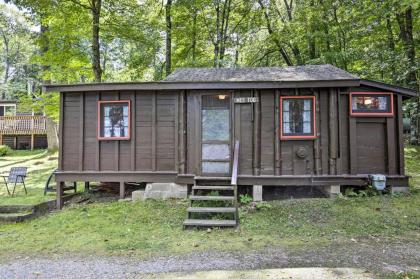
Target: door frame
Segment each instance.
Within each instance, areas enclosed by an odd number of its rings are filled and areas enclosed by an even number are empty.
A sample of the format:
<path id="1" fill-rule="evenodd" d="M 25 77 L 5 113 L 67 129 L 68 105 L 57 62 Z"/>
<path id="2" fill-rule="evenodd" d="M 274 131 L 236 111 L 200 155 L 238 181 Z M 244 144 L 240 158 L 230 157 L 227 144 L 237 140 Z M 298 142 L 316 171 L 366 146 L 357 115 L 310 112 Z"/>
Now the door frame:
<path id="1" fill-rule="evenodd" d="M 230 177 L 232 169 L 233 144 L 234 138 L 234 100 L 233 102 L 234 94 L 234 90 L 218 91 L 208 91 L 198 94 L 198 106 L 199 104 L 197 119 L 197 132 L 199 144 L 197 144 L 198 148 L 199 149 L 197 153 L 199 167 L 198 165 L 197 169 L 200 176 Z M 203 143 L 202 134 L 202 96 L 210 96 L 213 95 L 227 95 L 230 101 L 229 106 L 229 141 L 216 141 L 218 140 L 210 141 L 206 141 Z M 229 148 L 229 173 L 211 173 L 203 172 L 202 167 L 203 160 L 202 157 L 202 152 L 203 144 L 216 143 L 228 144 Z M 227 162 L 227 160 L 204 160 L 204 162 Z"/>

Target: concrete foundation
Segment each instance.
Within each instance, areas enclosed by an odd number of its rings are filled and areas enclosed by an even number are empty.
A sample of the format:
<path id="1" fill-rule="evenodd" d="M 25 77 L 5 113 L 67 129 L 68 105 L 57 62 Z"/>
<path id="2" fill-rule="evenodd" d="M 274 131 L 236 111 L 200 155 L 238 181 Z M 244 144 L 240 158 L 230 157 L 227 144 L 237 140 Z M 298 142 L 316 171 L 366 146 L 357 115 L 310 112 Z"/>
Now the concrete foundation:
<path id="1" fill-rule="evenodd" d="M 138 200 L 155 199 L 180 199 L 187 198 L 187 185 L 183 185 L 174 183 L 147 183 L 145 190 L 135 191 L 132 194 L 132 200 L 134 201 Z"/>
<path id="2" fill-rule="evenodd" d="M 253 185 L 253 201 L 255 202 L 259 202 L 263 200 L 263 186 L 261 185 Z"/>
<path id="3" fill-rule="evenodd" d="M 407 187 L 397 187 L 393 186 L 392 188 L 391 186 L 391 190 L 392 194 L 399 193 L 407 193 L 409 192 L 409 188 Z"/>
<path id="4" fill-rule="evenodd" d="M 331 185 L 327 186 L 322 186 L 316 187 L 320 190 L 328 197 L 333 198 L 338 196 L 341 192 L 341 186 L 339 185 Z"/>

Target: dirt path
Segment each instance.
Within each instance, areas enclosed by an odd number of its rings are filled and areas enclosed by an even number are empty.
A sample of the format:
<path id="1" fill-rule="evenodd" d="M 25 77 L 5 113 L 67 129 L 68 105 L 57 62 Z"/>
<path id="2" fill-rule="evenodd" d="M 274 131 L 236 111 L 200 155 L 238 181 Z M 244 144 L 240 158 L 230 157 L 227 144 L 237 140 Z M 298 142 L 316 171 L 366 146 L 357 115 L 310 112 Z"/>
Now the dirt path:
<path id="1" fill-rule="evenodd" d="M 340 245 L 336 244 L 323 247 L 311 247 L 294 250 L 279 248 L 271 248 L 267 250 L 246 252 L 209 252 L 195 253 L 179 256 L 156 257 L 145 260 L 138 260 L 128 257 L 99 257 L 95 256 L 81 257 L 60 256 L 55 258 L 41 258 L 37 259 L 21 257 L 5 260 L 6 263 L 0 264 L 0 278 L 136 278 L 159 277 L 158 273 L 165 272 L 207 270 L 233 270 L 256 269 L 302 267 L 348 267 L 364 269 L 375 274 L 407 272 L 420 272 L 420 243 L 393 243 L 368 241 L 369 242 Z"/>

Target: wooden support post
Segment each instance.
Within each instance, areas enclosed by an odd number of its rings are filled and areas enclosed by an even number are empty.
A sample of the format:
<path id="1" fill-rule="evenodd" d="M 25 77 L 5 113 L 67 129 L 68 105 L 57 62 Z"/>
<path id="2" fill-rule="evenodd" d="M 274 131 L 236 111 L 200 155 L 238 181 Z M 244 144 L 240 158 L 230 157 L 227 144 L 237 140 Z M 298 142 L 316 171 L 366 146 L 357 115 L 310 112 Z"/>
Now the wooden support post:
<path id="1" fill-rule="evenodd" d="M 35 136 L 32 132 L 31 137 L 31 150 L 34 150 Z"/>
<path id="2" fill-rule="evenodd" d="M 90 184 L 87 180 L 87 182 L 85 182 L 85 192 L 88 192 L 90 189 Z"/>
<path id="3" fill-rule="evenodd" d="M 120 184 L 120 199 L 124 199 L 125 197 L 125 182 L 121 181 Z"/>
<path id="4" fill-rule="evenodd" d="M 63 206 L 63 194 L 64 182 L 60 181 L 61 182 L 57 182 L 56 197 L 56 206 L 58 210 L 61 210 Z"/>

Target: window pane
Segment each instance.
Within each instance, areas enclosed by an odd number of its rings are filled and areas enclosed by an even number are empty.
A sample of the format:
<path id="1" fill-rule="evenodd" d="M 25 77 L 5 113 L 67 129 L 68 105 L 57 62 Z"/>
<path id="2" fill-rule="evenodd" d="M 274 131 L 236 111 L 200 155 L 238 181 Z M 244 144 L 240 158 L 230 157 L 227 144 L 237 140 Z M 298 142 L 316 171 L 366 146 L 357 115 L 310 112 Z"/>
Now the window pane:
<path id="1" fill-rule="evenodd" d="M 306 99 L 302 98 L 298 99 L 294 99 L 290 98 L 292 99 L 283 100 L 283 113 L 282 117 L 283 125 L 283 134 L 289 136 L 293 135 L 297 136 L 302 135 L 312 135 L 313 107 L 313 99 L 311 98 Z"/>
<path id="2" fill-rule="evenodd" d="M 229 110 L 223 109 L 206 110 L 202 110 L 202 140 L 229 140 Z"/>
<path id="3" fill-rule="evenodd" d="M 313 132 L 311 130 L 311 122 L 304 122 L 303 125 L 303 133 L 309 133 Z"/>
<path id="4" fill-rule="evenodd" d="M 352 108 L 354 112 L 389 112 L 390 110 L 390 96 L 370 95 L 353 95 L 352 98 Z"/>
<path id="5" fill-rule="evenodd" d="M 303 121 L 311 121 L 311 111 L 304 111 L 303 114 Z"/>
<path id="6" fill-rule="evenodd" d="M 5 116 L 14 116 L 15 114 L 15 107 L 13 106 L 5 106 L 4 113 Z"/>
<path id="7" fill-rule="evenodd" d="M 106 138 L 129 137 L 129 129 L 128 125 L 129 121 L 129 116 L 128 114 L 129 106 L 128 102 L 115 103 L 109 102 L 111 103 L 101 103 L 101 127 L 100 136 Z"/>
<path id="8" fill-rule="evenodd" d="M 229 163 L 227 162 L 203 162 L 202 165 L 202 172 L 207 173 L 213 173 L 228 174 L 229 172 Z"/>
<path id="9" fill-rule="evenodd" d="M 212 160 L 229 160 L 230 156 L 230 154 L 229 145 L 225 144 L 203 144 L 202 147 L 202 159 L 205 160 L 205 159 Z"/>
<path id="10" fill-rule="evenodd" d="M 308 99 L 309 100 L 304 100 L 304 110 L 310 110 L 312 109 L 311 106 L 312 101 Z"/>

